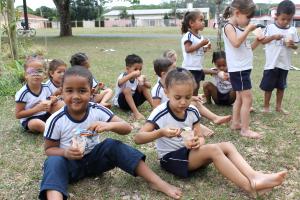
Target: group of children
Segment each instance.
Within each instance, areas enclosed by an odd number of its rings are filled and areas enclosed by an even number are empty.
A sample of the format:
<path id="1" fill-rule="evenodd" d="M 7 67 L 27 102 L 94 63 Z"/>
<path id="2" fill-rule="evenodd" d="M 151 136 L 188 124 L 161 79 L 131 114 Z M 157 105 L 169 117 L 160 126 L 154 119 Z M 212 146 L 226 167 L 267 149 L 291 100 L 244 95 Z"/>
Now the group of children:
<path id="1" fill-rule="evenodd" d="M 131 133 L 132 126 L 114 114 L 109 108 L 113 106 L 108 101 L 113 97 L 112 104 L 124 110 L 131 110 L 135 119 L 146 119 L 137 108 L 147 100 L 153 109 L 146 121 L 134 138 L 135 144 L 143 144 L 155 141 L 160 165 L 163 169 L 179 177 L 187 177 L 203 166 L 213 163 L 219 172 L 235 184 L 252 195 L 260 195 L 283 183 L 287 173 L 283 171 L 272 174 L 265 174 L 254 170 L 239 153 L 233 144 L 226 142 L 205 145 L 205 137 L 211 136 L 214 132 L 200 123 L 200 116 L 204 116 L 216 124 L 231 122 L 231 129 L 241 129 L 240 135 L 251 138 L 261 138 L 260 134 L 250 130 L 249 125 L 252 102 L 251 81 L 250 77 L 253 59 L 252 51 L 259 43 L 266 44 L 266 64 L 260 88 L 265 91 L 264 112 L 270 112 L 269 103 L 273 88 L 277 89 L 276 111 L 285 112 L 281 106 L 287 75 L 290 65 L 291 49 L 297 49 L 295 43 L 299 41 L 296 30 L 289 25 L 296 10 L 294 4 L 289 0 L 281 2 L 278 6 L 275 23 L 267 26 L 264 35 L 257 36 L 252 44 L 248 42 L 247 37 L 250 32 L 256 29 L 256 25 L 249 23 L 255 12 L 255 5 L 252 0 L 234 0 L 225 11 L 224 16 L 229 22 L 223 27 L 225 52 L 214 52 L 212 60 L 216 67 L 209 70 L 203 68 L 204 53 L 211 48 L 210 41 L 198 34 L 204 27 L 204 17 L 200 12 L 192 11 L 185 14 L 182 26 L 183 37 L 181 41 L 183 54 L 182 68 L 176 68 L 177 55 L 175 51 L 169 50 L 163 53 L 163 57 L 153 61 L 154 70 L 159 79 L 150 92 L 151 85 L 146 76 L 141 73 L 143 65 L 142 58 L 134 54 L 128 55 L 125 60 L 125 71 L 120 74 L 117 80 L 114 98 L 112 90 L 96 80 L 89 70 L 90 66 L 88 57 L 83 53 L 73 54 L 70 68 L 61 60 L 52 60 L 49 64 L 49 79 L 44 85 L 44 63 L 40 57 L 29 57 L 24 64 L 26 83 L 16 95 L 16 115 L 25 129 L 35 132 L 44 132 L 45 152 L 48 157 L 44 164 L 44 170 L 39 199 L 64 199 L 68 197 L 67 187 L 69 183 L 77 181 L 85 177 L 97 175 L 117 167 L 134 176 L 142 176 L 154 190 L 162 192 L 175 199 L 181 198 L 182 190 L 164 181 L 151 170 L 145 162 L 146 156 L 139 151 L 117 140 L 109 139 L 101 140 L 101 134 L 110 131 L 123 135 Z M 203 100 L 211 104 L 211 99 L 218 105 L 233 105 L 233 116 L 217 116 L 203 105 Z M 198 95 L 201 80 L 204 80 L 205 74 L 211 74 L 215 82 L 204 82 L 203 86 L 204 96 Z M 84 139 L 83 149 L 74 138 L 75 133 Z"/>

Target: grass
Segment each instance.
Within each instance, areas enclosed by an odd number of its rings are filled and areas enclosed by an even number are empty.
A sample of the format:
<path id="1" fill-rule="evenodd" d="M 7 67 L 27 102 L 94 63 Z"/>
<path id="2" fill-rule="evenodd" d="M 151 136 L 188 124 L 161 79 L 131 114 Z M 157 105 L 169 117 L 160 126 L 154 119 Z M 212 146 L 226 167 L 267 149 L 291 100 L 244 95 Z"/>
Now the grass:
<path id="1" fill-rule="evenodd" d="M 264 133 L 264 140 L 252 140 L 243 138 L 236 132 L 232 132 L 227 125 L 215 126 L 205 119 L 202 122 L 214 130 L 217 134 L 212 138 L 207 140 L 207 143 L 230 141 L 235 144 L 238 150 L 255 169 L 267 172 L 272 172 L 287 169 L 289 174 L 284 184 L 260 199 L 300 199 L 300 176 L 299 172 L 300 166 L 300 136 L 300 114 L 299 94 L 300 72 L 294 71 L 289 72 L 288 81 L 289 85 L 284 98 L 284 107 L 291 112 L 288 116 L 276 113 L 264 115 L 258 111 L 263 103 L 263 94 L 258 87 L 262 74 L 264 62 L 264 54 L 262 46 L 255 51 L 254 68 L 252 75 L 253 83 L 254 107 L 258 110 L 252 114 L 251 128 Z M 106 83 L 109 87 L 114 88 L 117 76 L 124 70 L 124 57 L 131 53 L 136 53 L 142 57 L 144 61 L 143 73 L 147 75 L 154 85 L 156 79 L 152 65 L 153 60 L 161 55 L 164 50 L 172 48 L 180 54 L 178 64 L 181 63 L 180 40 L 175 38 L 84 38 L 76 36 L 67 38 L 49 37 L 38 37 L 33 39 L 32 44 L 47 49 L 47 58 L 60 58 L 68 63 L 71 55 L 79 51 L 86 52 L 90 59 L 93 73 L 96 78 Z M 39 191 L 39 186 L 42 175 L 42 167 L 45 156 L 43 150 L 43 140 L 41 135 L 35 135 L 23 131 L 14 115 L 14 100 L 12 96 L 0 97 L 0 105 L 2 112 L 0 112 L 0 129 L 1 133 L 0 142 L 0 199 L 36 199 Z M 199 170 L 193 177 L 186 179 L 179 179 L 160 169 L 154 147 L 154 143 L 138 146 L 133 143 L 132 138 L 137 129 L 125 137 L 106 132 L 105 137 L 109 137 L 122 140 L 122 141 L 139 149 L 147 155 L 147 164 L 164 179 L 173 184 L 182 188 L 184 192 L 184 199 L 246 199 L 250 197 L 221 176 L 212 165 L 203 170 Z M 167 199 L 164 195 L 154 191 L 140 178 L 133 178 L 117 168 L 98 177 L 88 178 L 70 186 L 71 199 Z M 219 107 L 212 105 L 208 108 L 220 115 L 231 114 L 231 109 L 227 107 Z M 121 112 L 118 108 L 113 108 L 114 113 L 132 123 L 128 113 Z M 205 67 L 211 67 L 211 51 L 205 56 Z M 147 117 L 150 112 L 149 105 L 142 105 L 141 110 Z M 300 59 L 294 54 L 292 63 L 296 66 L 300 66 Z M 168 29 L 159 31 L 174 34 L 175 29 Z M 112 49 L 116 52 L 104 52 L 100 49 Z M 125 32 L 136 31 L 131 29 L 121 30 Z M 274 105 L 274 96 L 271 103 Z M 212 79 L 207 76 L 207 80 Z"/>

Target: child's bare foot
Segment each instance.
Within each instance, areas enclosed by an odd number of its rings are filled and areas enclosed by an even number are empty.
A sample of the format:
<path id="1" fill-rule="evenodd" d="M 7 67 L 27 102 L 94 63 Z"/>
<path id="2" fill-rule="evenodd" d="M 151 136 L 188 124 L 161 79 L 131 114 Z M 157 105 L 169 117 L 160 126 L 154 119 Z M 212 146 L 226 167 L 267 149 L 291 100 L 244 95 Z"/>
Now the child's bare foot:
<path id="1" fill-rule="evenodd" d="M 204 137 L 209 137 L 213 135 L 214 133 L 214 131 L 203 125 L 201 125 L 201 132 Z"/>
<path id="2" fill-rule="evenodd" d="M 240 130 L 241 128 L 241 124 L 237 123 L 239 124 L 233 123 L 231 123 L 230 128 L 233 130 Z"/>
<path id="3" fill-rule="evenodd" d="M 271 113 L 271 111 L 269 107 L 263 107 L 262 112 L 265 113 Z"/>
<path id="4" fill-rule="evenodd" d="M 182 195 L 182 193 L 181 189 L 167 183 L 168 182 L 163 181 L 159 184 L 151 184 L 150 182 L 150 187 L 155 190 L 162 192 L 170 197 L 174 199 L 180 199 Z"/>
<path id="5" fill-rule="evenodd" d="M 230 122 L 230 121 L 232 118 L 232 116 L 230 115 L 226 115 L 228 116 L 219 116 L 214 120 L 213 121 L 215 124 L 219 125 Z"/>
<path id="6" fill-rule="evenodd" d="M 259 139 L 263 136 L 262 135 L 256 132 L 249 130 L 241 130 L 240 135 L 244 136 L 242 137 L 247 137 L 253 139 Z"/>
<path id="7" fill-rule="evenodd" d="M 146 118 L 139 112 L 135 113 L 133 113 L 133 117 L 137 120 L 143 120 Z"/>
<path id="8" fill-rule="evenodd" d="M 276 111 L 281 113 L 285 115 L 288 115 L 290 113 L 286 110 L 281 108 L 276 108 Z"/>

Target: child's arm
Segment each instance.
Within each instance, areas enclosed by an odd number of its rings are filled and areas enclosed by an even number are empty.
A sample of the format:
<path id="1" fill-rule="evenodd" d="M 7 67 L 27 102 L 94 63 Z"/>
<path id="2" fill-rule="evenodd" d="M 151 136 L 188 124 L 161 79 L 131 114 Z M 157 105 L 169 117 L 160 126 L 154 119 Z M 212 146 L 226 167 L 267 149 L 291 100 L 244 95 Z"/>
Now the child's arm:
<path id="1" fill-rule="evenodd" d="M 131 132 L 132 128 L 129 124 L 120 118 L 114 115 L 110 121 L 109 122 L 105 122 L 99 121 L 92 123 L 88 129 L 88 130 L 95 131 L 99 133 L 103 132 L 110 131 L 123 135 L 129 134 Z"/>
<path id="2" fill-rule="evenodd" d="M 245 41 L 247 37 L 250 32 L 256 29 L 256 25 L 252 24 L 249 24 L 242 33 L 241 35 L 237 36 L 235 28 L 231 25 L 227 25 L 225 28 L 225 34 L 229 40 L 233 47 L 234 46 L 235 48 L 239 48 L 244 41 Z"/>
<path id="3" fill-rule="evenodd" d="M 191 53 L 208 44 L 209 42 L 209 40 L 207 39 L 203 39 L 202 41 L 197 44 L 193 45 L 192 44 L 191 42 L 187 42 L 184 44 L 185 48 L 185 50 L 187 53 Z"/>
<path id="4" fill-rule="evenodd" d="M 283 36 L 279 34 L 277 34 L 270 36 L 266 36 L 261 42 L 262 44 L 266 44 L 274 40 L 280 40 L 284 37 Z"/>
<path id="5" fill-rule="evenodd" d="M 59 141 L 57 141 L 45 139 L 44 145 L 45 153 L 48 156 L 62 156 L 68 159 L 73 160 L 77 160 L 82 159 L 83 155 L 84 155 L 82 151 L 78 148 L 71 147 L 71 146 L 65 149 L 63 148 L 59 148 Z"/>
<path id="6" fill-rule="evenodd" d="M 145 78 L 144 86 L 149 89 L 151 88 L 151 83 L 146 79 L 146 75 Z"/>
<path id="7" fill-rule="evenodd" d="M 159 98 L 153 98 L 153 109 L 160 105 L 161 103 L 161 99 Z"/>
<path id="8" fill-rule="evenodd" d="M 197 139 L 193 147 L 191 148 L 198 148 L 203 145 L 205 144 L 205 140 L 204 137 L 201 132 L 201 127 L 199 122 L 197 122 L 197 123 L 193 125 L 193 129 L 195 137 L 199 138 L 198 139 L 198 141 Z"/>
<path id="9" fill-rule="evenodd" d="M 260 40 L 257 38 L 256 37 L 254 41 L 253 41 L 251 45 L 251 49 L 253 50 L 257 48 L 257 45 L 258 47 L 261 42 L 262 44 L 262 40 Z"/>
<path id="10" fill-rule="evenodd" d="M 296 45 L 295 45 L 294 41 L 290 40 L 290 41 L 285 43 L 288 48 L 291 48 L 295 50 L 299 47 Z"/>
<path id="11" fill-rule="evenodd" d="M 32 116 L 33 115 L 36 113 L 43 111 L 50 111 L 51 105 L 49 104 L 45 101 L 46 102 L 40 102 L 32 108 L 25 110 L 25 107 L 26 103 L 18 103 L 17 101 L 15 108 L 15 115 L 17 119 L 19 119 Z"/>
<path id="12" fill-rule="evenodd" d="M 141 75 L 141 73 L 138 69 L 137 71 L 134 71 L 126 75 L 120 79 L 118 81 L 118 85 L 120 86 L 127 82 L 129 80 L 133 78 L 135 78 Z"/>
<path id="13" fill-rule="evenodd" d="M 148 143 L 162 137 L 170 137 L 168 138 L 179 136 L 182 130 L 178 129 L 163 128 L 156 130 L 154 124 L 147 122 L 134 137 L 134 142 L 137 144 L 143 144 Z"/>
<path id="14" fill-rule="evenodd" d="M 215 75 L 217 75 L 218 71 L 219 70 L 213 69 L 203 69 L 204 74 Z"/>

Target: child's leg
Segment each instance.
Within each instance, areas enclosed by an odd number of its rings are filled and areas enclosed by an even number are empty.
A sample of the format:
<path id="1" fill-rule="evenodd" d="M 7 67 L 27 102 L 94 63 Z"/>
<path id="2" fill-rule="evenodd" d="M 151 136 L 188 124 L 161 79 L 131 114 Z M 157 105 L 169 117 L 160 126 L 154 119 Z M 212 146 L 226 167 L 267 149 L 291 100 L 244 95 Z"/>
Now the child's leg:
<path id="1" fill-rule="evenodd" d="M 197 82 L 196 80 L 196 86 L 193 93 L 193 96 L 198 96 L 198 94 L 200 86 L 200 81 Z"/>
<path id="2" fill-rule="evenodd" d="M 47 197 L 47 199 L 52 200 L 63 200 L 63 196 L 62 193 L 59 192 L 55 190 L 48 190 L 46 195 Z"/>
<path id="3" fill-rule="evenodd" d="M 215 103 L 218 99 L 217 96 L 217 89 L 215 85 L 213 83 L 209 82 L 204 82 L 203 84 L 203 88 L 204 94 L 206 98 L 207 103 L 210 104 L 212 103 L 211 98 L 214 100 Z"/>
<path id="4" fill-rule="evenodd" d="M 264 94 L 264 103 L 263 112 L 267 113 L 270 112 L 270 102 L 272 94 L 272 91 L 265 91 Z"/>
<path id="5" fill-rule="evenodd" d="M 235 101 L 236 99 L 236 92 L 234 91 L 230 91 L 229 96 L 229 101 L 232 105 Z"/>
<path id="6" fill-rule="evenodd" d="M 43 133 L 45 129 L 45 122 L 39 119 L 31 119 L 28 123 L 28 129 L 33 132 L 36 133 Z"/>
<path id="7" fill-rule="evenodd" d="M 150 92 L 149 88 L 148 88 L 144 86 L 138 86 L 138 91 L 143 94 L 146 100 L 148 101 L 152 108 L 154 108 L 154 106 L 152 96 Z"/>
<path id="8" fill-rule="evenodd" d="M 236 99 L 233 105 L 233 109 L 232 120 L 231 129 L 236 130 L 241 129 L 241 121 L 240 112 L 242 104 L 242 101 L 240 92 L 236 92 Z"/>
<path id="9" fill-rule="evenodd" d="M 139 177 L 140 176 L 146 180 L 149 184 L 152 189 L 162 192 L 171 197 L 175 199 L 180 199 L 180 198 L 182 195 L 182 193 L 180 189 L 172 185 L 171 185 L 163 180 L 156 174 L 146 165 L 144 161 L 140 161 L 136 169 L 136 173 Z"/>
<path id="10" fill-rule="evenodd" d="M 106 90 L 101 91 L 100 95 L 102 95 L 102 97 L 99 102 L 104 106 L 111 106 L 111 103 L 110 105 L 109 101 L 113 96 L 113 91 L 109 88 L 104 89 Z"/>
<path id="11" fill-rule="evenodd" d="M 213 135 L 214 133 L 214 131 L 213 131 L 207 127 L 202 124 L 200 124 L 201 132 L 201 134 L 205 137 L 209 137 Z"/>
<path id="12" fill-rule="evenodd" d="M 210 120 L 214 122 L 214 123 L 219 125 L 220 124 L 226 123 L 230 121 L 231 119 L 231 115 L 223 116 L 216 115 L 216 114 L 212 112 L 208 109 L 201 103 L 197 102 L 192 102 L 192 104 L 196 106 L 200 114 Z"/>
<path id="13" fill-rule="evenodd" d="M 282 109 L 282 102 L 284 94 L 284 89 L 277 89 L 276 96 L 276 111 L 278 112 L 282 112 L 284 114 L 289 114 L 286 110 Z"/>
<path id="14" fill-rule="evenodd" d="M 249 126 L 250 122 L 250 109 L 252 105 L 252 93 L 250 89 L 248 90 L 244 90 L 240 92 L 242 105 L 241 106 L 240 114 L 241 124 L 241 135 L 249 138 L 253 138 L 256 139 L 261 138 L 261 135 L 258 133 L 250 130 Z"/>
<path id="15" fill-rule="evenodd" d="M 124 88 L 122 92 L 124 94 L 125 98 L 126 101 L 128 105 L 133 113 L 134 117 L 137 119 L 144 119 L 144 117 L 138 110 L 136 106 L 132 96 L 131 89 L 129 88 Z"/>

